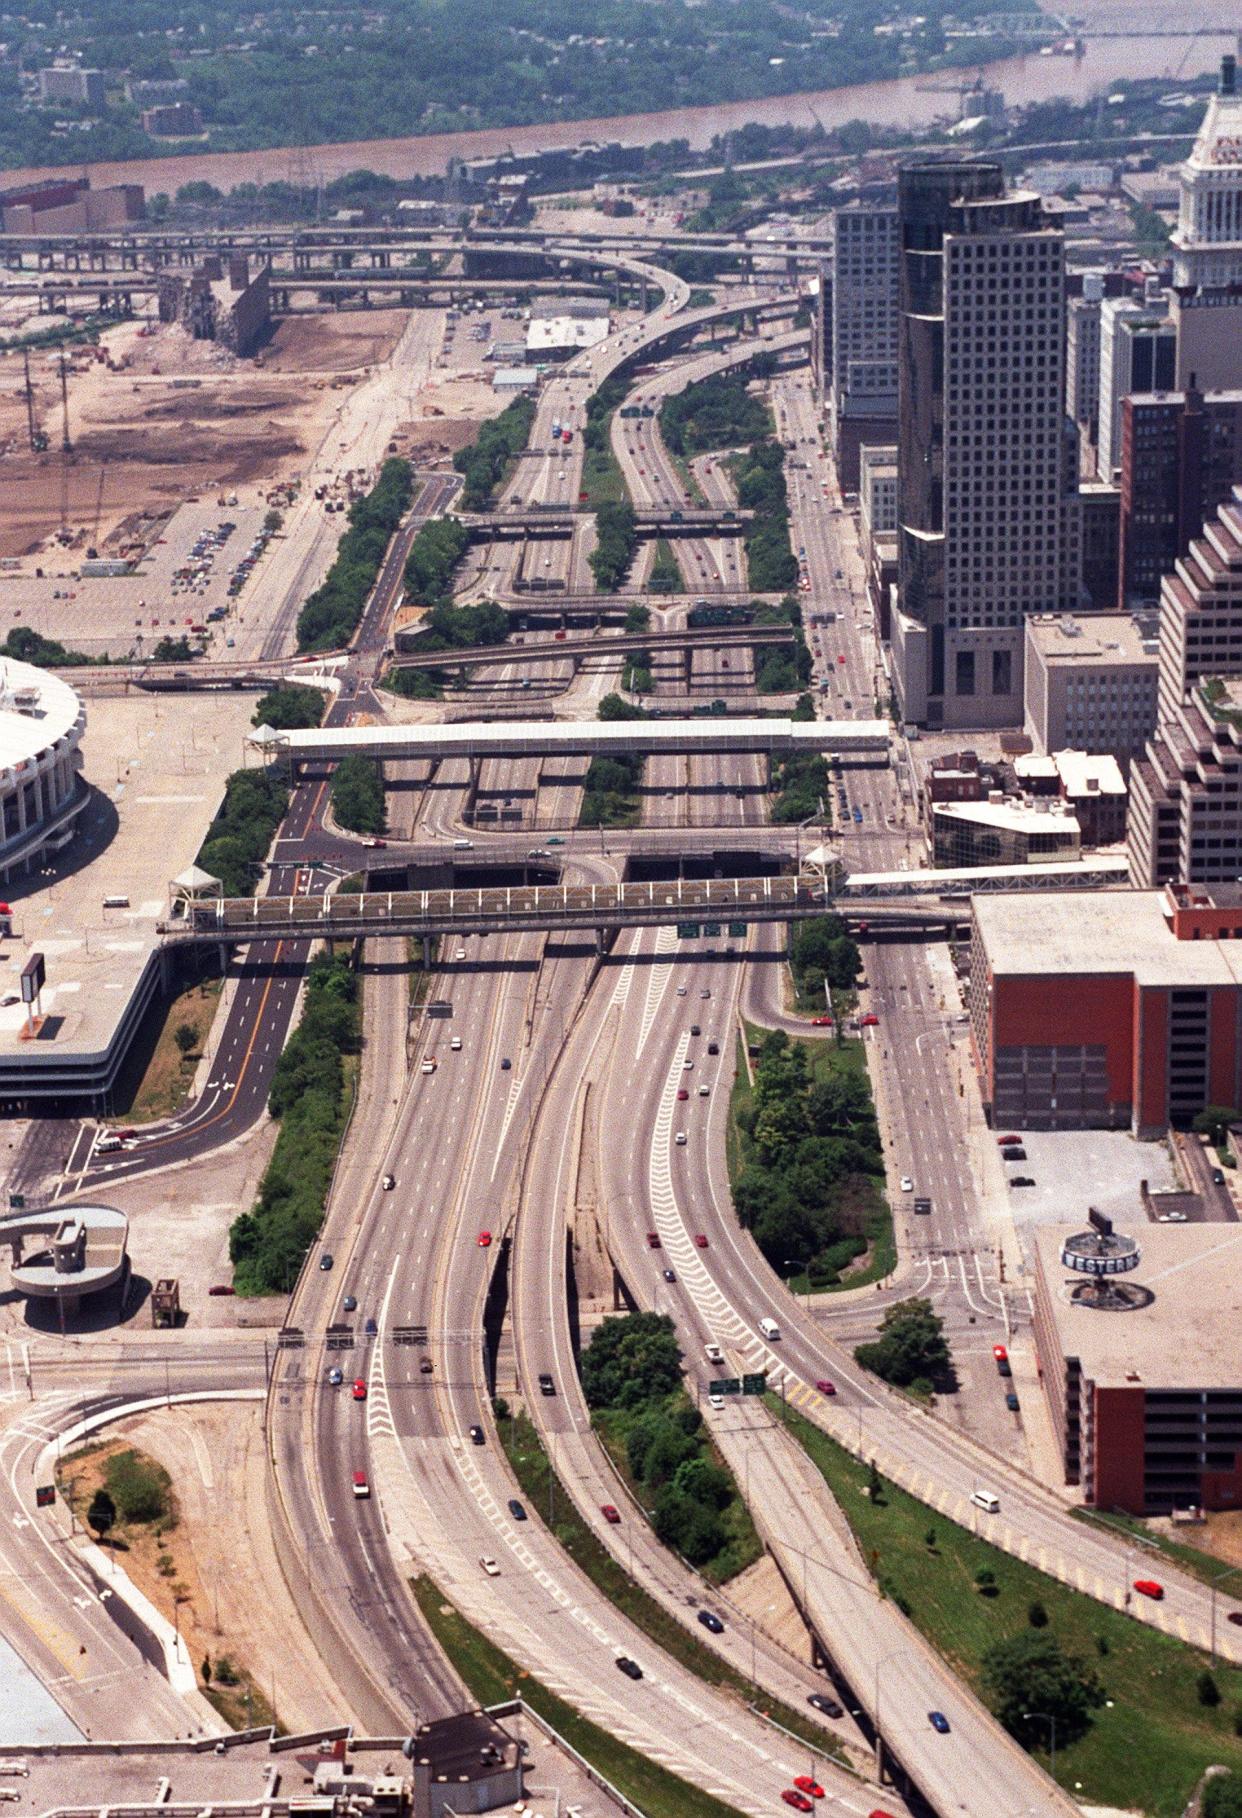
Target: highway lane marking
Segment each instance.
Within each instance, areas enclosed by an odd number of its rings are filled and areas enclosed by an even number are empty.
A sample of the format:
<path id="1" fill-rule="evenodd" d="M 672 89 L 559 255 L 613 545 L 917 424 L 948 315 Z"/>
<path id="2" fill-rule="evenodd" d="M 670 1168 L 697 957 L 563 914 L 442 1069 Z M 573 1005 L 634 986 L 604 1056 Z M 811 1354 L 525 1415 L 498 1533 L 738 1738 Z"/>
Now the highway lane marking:
<path id="1" fill-rule="evenodd" d="M 640 1058 L 651 1032 L 671 979 L 671 957 L 677 945 L 676 929 L 669 927 L 659 927 L 652 951 L 656 960 L 664 963 L 653 963 L 649 972 L 642 1019 L 635 1049 L 635 1059 Z"/>

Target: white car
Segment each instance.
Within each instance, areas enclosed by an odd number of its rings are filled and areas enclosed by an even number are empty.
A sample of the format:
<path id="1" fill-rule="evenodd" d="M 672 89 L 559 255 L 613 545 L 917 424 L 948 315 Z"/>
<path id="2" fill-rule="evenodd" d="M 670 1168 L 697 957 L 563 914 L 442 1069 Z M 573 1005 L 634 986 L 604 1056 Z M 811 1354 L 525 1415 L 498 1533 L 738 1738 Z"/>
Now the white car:
<path id="1" fill-rule="evenodd" d="M 461 1051 L 462 1047 L 462 1038 L 458 1036 L 451 1037 L 450 1047 L 452 1051 Z"/>
<path id="2" fill-rule="evenodd" d="M 914 1184 L 911 1178 L 907 1175 L 902 1175 L 900 1183 L 900 1190 L 904 1193 L 912 1193 L 914 1189 Z"/>
<path id="3" fill-rule="evenodd" d="M 679 997 L 683 997 L 687 995 L 687 989 L 685 985 L 679 985 L 677 988 L 676 993 Z"/>
<path id="4" fill-rule="evenodd" d="M 421 1068 L 422 1074 L 427 1075 L 433 1074 L 437 1067 L 437 1063 L 435 1059 L 430 1057 L 423 1060 Z"/>
<path id="5" fill-rule="evenodd" d="M 725 1405 L 724 1398 L 717 1394 L 708 1394 L 708 1398 L 709 1407 L 715 1411 L 722 1411 Z"/>
<path id="6" fill-rule="evenodd" d="M 687 1142 L 687 1136 L 685 1132 L 677 1132 L 674 1139 L 677 1146 L 685 1146 Z"/>
<path id="7" fill-rule="evenodd" d="M 481 1567 L 488 1576 L 495 1577 L 500 1575 L 500 1569 L 494 1557 L 488 1556 L 481 1556 L 479 1562 Z"/>

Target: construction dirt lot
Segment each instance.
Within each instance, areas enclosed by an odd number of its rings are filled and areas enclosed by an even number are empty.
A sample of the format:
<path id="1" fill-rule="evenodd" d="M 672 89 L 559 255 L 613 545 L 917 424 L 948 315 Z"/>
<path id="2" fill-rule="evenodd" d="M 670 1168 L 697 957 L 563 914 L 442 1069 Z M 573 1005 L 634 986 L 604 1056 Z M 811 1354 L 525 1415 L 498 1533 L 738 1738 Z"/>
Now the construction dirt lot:
<path id="1" fill-rule="evenodd" d="M 300 476 L 333 423 L 342 388 L 392 352 L 408 316 L 403 310 L 373 311 L 282 320 L 257 362 L 237 358 L 212 343 L 193 340 L 179 325 L 129 322 L 103 332 L 104 361 L 91 348 L 74 348 L 66 358 L 70 452 L 65 453 L 59 357 L 42 349 L 30 361 L 34 422 L 49 442 L 42 454 L 31 451 L 23 364 L 13 356 L 0 361 L 0 557 L 35 556 L 64 524 L 76 533 L 71 548 L 80 559 L 88 546 L 110 555 L 141 533 L 142 523 L 166 514 L 187 499 L 222 491 L 245 491 L 244 503 L 258 503 L 271 489 Z"/>

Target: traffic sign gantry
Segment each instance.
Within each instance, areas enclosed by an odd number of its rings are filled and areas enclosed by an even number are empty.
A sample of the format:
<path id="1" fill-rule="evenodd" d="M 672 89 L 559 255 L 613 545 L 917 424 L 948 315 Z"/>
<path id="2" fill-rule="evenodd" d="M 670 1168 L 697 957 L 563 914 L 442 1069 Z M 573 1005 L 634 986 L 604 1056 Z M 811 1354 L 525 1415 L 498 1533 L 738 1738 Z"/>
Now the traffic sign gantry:
<path id="1" fill-rule="evenodd" d="M 698 923 L 688 922 L 678 922 L 675 930 L 679 939 L 698 939 L 701 934 L 701 928 Z"/>
<path id="2" fill-rule="evenodd" d="M 713 1380 L 710 1385 L 710 1391 L 715 1394 L 722 1395 L 737 1395 L 742 1393 L 742 1382 L 740 1378 L 732 1377 Z"/>
<path id="3" fill-rule="evenodd" d="M 742 1393 L 746 1395 L 762 1395 L 766 1390 L 766 1372 L 747 1373 L 742 1380 Z"/>

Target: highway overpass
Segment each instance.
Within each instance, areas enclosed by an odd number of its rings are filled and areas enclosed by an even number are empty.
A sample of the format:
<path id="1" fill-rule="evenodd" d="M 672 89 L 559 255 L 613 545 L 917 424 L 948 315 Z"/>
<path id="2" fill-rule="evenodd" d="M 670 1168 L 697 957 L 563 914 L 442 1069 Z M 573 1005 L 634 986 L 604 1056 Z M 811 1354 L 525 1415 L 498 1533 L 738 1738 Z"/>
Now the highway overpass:
<path id="1" fill-rule="evenodd" d="M 684 719 L 581 722 L 532 720 L 430 724 L 327 727 L 281 731 L 261 726 L 247 742 L 267 759 L 287 758 L 295 762 L 334 761 L 354 754 L 414 761 L 470 760 L 565 756 L 646 756 L 656 754 L 694 755 L 725 752 L 783 756 L 801 753 L 889 754 L 890 728 L 886 720 L 796 721 L 785 719 L 712 717 Z"/>
<path id="2" fill-rule="evenodd" d="M 551 505 L 485 514 L 455 514 L 473 540 L 517 538 L 564 538 L 572 535 L 577 527 L 594 518 L 594 509 L 586 505 Z M 642 537 L 739 536 L 753 517 L 752 511 L 723 507 L 711 509 L 673 506 L 658 508 L 637 508 L 634 513 L 636 532 Z"/>
<path id="3" fill-rule="evenodd" d="M 476 666 L 521 665 L 546 661 L 645 652 L 657 655 L 666 651 L 690 651 L 697 647 L 711 650 L 786 644 L 793 640 L 793 627 L 780 624 L 686 629 L 614 636 L 569 637 L 445 650 L 423 650 L 416 642 L 418 631 L 397 632 L 398 653 L 391 666 L 395 669 L 458 668 Z"/>

